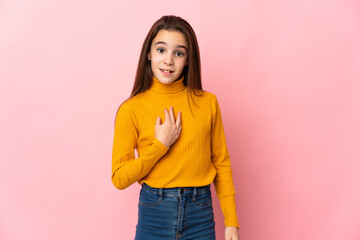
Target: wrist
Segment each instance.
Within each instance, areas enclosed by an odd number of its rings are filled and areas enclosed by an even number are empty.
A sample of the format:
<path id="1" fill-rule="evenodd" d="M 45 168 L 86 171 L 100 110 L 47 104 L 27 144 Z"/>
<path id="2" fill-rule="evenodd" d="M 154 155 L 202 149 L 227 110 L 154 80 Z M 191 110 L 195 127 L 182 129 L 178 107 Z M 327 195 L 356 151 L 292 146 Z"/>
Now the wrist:
<path id="1" fill-rule="evenodd" d="M 224 228 L 234 228 L 238 230 L 240 229 L 236 226 L 227 226 Z"/>

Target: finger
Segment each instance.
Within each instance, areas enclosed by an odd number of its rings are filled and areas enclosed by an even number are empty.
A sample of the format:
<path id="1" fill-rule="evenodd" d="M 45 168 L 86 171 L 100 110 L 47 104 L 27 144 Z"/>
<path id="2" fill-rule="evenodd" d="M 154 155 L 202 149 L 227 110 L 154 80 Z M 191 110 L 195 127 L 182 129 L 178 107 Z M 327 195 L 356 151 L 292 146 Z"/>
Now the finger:
<path id="1" fill-rule="evenodd" d="M 161 118 L 157 116 L 156 119 L 156 124 L 154 125 L 160 125 L 161 122 Z"/>
<path id="2" fill-rule="evenodd" d="M 170 118 L 168 110 L 166 108 L 164 109 L 165 115 L 165 122 L 168 121 L 170 121 Z"/>
<path id="3" fill-rule="evenodd" d="M 175 122 L 174 109 L 172 105 L 170 108 L 170 118 L 172 123 L 175 124 Z"/>
<path id="4" fill-rule="evenodd" d="M 181 121 L 182 123 L 181 116 L 181 112 L 179 111 L 177 116 L 176 123 L 177 128 L 180 128 L 181 126 Z"/>

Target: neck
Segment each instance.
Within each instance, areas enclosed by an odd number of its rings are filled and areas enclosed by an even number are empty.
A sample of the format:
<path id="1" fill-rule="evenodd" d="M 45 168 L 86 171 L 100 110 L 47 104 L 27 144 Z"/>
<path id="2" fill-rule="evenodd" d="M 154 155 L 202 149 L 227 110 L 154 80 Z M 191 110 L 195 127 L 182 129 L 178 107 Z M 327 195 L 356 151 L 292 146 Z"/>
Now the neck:
<path id="1" fill-rule="evenodd" d="M 151 86 L 149 89 L 156 92 L 171 94 L 172 93 L 176 93 L 180 92 L 184 90 L 186 86 L 185 86 L 183 81 L 184 79 L 183 75 L 181 78 L 169 84 L 165 84 L 161 82 L 156 78 L 154 77 L 152 77 L 153 81 Z"/>

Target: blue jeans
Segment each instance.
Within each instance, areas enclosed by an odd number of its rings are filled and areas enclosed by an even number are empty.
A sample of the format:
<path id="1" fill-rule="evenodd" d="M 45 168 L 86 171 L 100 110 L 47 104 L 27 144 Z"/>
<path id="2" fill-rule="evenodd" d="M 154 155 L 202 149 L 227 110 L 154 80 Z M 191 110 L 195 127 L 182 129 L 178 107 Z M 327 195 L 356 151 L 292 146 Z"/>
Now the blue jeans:
<path id="1" fill-rule="evenodd" d="M 140 194 L 139 201 L 138 222 L 136 228 L 136 233 L 135 240 L 169 240 L 180 239 L 211 240 L 215 240 L 215 226 L 210 185 L 199 187 L 185 187 L 163 188 L 154 188 L 143 182 Z"/>

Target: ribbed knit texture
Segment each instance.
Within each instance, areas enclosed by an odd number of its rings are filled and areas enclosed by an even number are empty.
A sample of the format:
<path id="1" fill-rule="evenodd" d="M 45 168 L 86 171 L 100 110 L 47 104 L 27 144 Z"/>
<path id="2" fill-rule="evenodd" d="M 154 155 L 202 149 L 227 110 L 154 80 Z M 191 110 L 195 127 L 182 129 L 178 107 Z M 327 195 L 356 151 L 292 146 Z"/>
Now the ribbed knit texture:
<path id="1" fill-rule="evenodd" d="M 235 196 L 230 158 L 226 143 L 221 114 L 219 104 L 215 95 L 207 91 L 201 96 L 192 95 L 199 108 L 195 106 L 192 100 L 187 98 L 188 92 L 182 78 L 169 84 L 164 84 L 154 77 L 150 89 L 131 98 L 122 104 L 116 117 L 112 157 L 112 182 L 117 189 L 124 189 L 136 182 L 140 184 L 144 182 L 152 187 L 160 188 L 202 186 L 214 183 L 215 188 L 225 220 L 225 226 L 234 226 L 239 228 L 236 211 Z M 170 106 L 174 107 L 175 118 L 177 118 L 180 110 L 182 115 L 182 128 L 179 138 L 168 148 L 155 138 L 155 124 L 157 116 L 161 117 L 161 125 L 165 119 L 164 107 L 170 111 Z M 134 152 L 136 147 L 139 156 L 135 159 Z M 189 102 L 194 115 L 190 113 Z"/>

